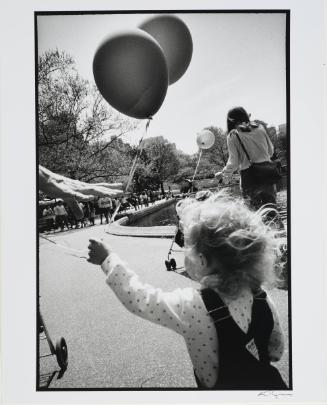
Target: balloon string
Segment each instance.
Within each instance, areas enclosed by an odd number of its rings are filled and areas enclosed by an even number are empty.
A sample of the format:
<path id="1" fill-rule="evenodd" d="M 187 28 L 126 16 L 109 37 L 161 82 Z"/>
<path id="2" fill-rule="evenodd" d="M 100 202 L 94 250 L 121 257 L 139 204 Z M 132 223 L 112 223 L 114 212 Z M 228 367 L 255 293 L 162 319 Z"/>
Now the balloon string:
<path id="1" fill-rule="evenodd" d="M 198 161 L 194 172 L 191 184 L 192 184 L 191 191 L 193 191 L 193 183 L 198 169 L 202 154 L 202 149 L 200 149 Z"/>
<path id="2" fill-rule="evenodd" d="M 146 123 L 145 130 L 139 142 L 136 155 L 134 158 L 129 174 L 127 182 L 125 187 L 124 194 L 126 193 L 134 176 L 134 174 L 136 170 L 137 164 L 144 147 L 144 143 L 143 141 L 147 133 L 152 117 L 149 117 Z M 122 202 L 121 200 L 117 205 L 110 220 L 110 223 L 114 222 L 116 216 L 121 206 Z"/>
<path id="3" fill-rule="evenodd" d="M 56 242 L 49 239 L 42 235 L 38 235 L 42 238 L 55 245 L 59 248 L 66 251 L 66 252 L 72 256 L 77 257 L 83 259 L 87 259 L 88 257 L 84 251 L 72 248 L 59 244 Z"/>

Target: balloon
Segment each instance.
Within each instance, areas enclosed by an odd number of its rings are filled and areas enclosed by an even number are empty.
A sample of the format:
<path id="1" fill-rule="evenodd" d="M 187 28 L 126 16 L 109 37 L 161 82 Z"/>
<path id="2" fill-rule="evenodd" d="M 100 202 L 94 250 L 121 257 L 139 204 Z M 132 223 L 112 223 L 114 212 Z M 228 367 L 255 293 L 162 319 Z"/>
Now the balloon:
<path id="1" fill-rule="evenodd" d="M 157 16 L 146 21 L 138 27 L 150 34 L 160 45 L 165 55 L 168 64 L 169 80 L 169 84 L 172 84 L 178 80 L 186 71 L 190 63 L 192 57 L 193 47 L 192 38 L 189 29 L 183 21 L 175 16 L 163 15 L 165 16 Z"/>
<path id="2" fill-rule="evenodd" d="M 199 133 L 198 133 L 196 141 L 200 149 L 208 149 L 212 147 L 214 145 L 215 141 L 215 137 L 213 133 L 209 130 L 204 129 Z"/>
<path id="3" fill-rule="evenodd" d="M 122 113 L 135 118 L 142 119 L 151 117 L 158 111 L 164 100 L 167 91 L 168 83 L 168 70 L 166 61 L 162 50 L 156 41 L 148 34 L 141 30 L 137 29 L 135 30 L 125 31 L 108 37 L 102 42 L 96 51 L 93 62 L 93 72 L 96 84 L 101 94 L 110 105 Z"/>

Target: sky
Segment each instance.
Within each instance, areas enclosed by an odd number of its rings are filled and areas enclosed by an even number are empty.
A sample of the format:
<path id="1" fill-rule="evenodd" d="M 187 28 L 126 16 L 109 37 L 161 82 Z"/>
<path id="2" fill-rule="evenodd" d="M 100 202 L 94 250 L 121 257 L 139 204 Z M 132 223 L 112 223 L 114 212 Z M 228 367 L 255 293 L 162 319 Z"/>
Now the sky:
<path id="1" fill-rule="evenodd" d="M 167 95 L 159 111 L 155 114 L 148 131 L 148 136 L 163 136 L 171 142 L 175 143 L 177 148 L 187 153 L 197 153 L 196 134 L 204 128 L 213 125 L 226 129 L 226 116 L 229 109 L 235 106 L 242 106 L 250 113 L 252 119 L 260 119 L 269 124 L 278 125 L 286 122 L 286 69 L 285 46 L 286 18 L 283 13 L 176 13 L 186 24 L 191 32 L 193 43 L 193 53 L 191 62 L 185 74 L 176 82 L 168 87 Z M 38 52 L 40 56 L 46 50 L 57 48 L 69 54 L 74 58 L 78 72 L 84 78 L 94 83 L 92 68 L 93 59 L 96 49 L 105 37 L 121 30 L 137 28 L 143 22 L 154 15 L 138 13 L 128 14 L 64 15 L 38 16 Z M 125 135 L 124 141 L 137 144 L 144 129 Z"/>

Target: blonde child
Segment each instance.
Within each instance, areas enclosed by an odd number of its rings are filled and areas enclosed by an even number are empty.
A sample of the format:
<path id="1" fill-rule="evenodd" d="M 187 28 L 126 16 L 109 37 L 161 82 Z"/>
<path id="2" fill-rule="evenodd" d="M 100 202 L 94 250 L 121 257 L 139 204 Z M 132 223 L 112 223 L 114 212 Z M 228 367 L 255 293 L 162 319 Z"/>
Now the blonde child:
<path id="1" fill-rule="evenodd" d="M 277 314 L 272 303 L 261 288 L 263 285 L 272 286 L 276 280 L 274 269 L 279 247 L 279 240 L 275 231 L 263 223 L 265 211 L 253 212 L 240 200 L 236 200 L 220 192 L 210 197 L 205 201 L 186 201 L 178 207 L 185 237 L 185 269 L 193 279 L 200 282 L 201 289 L 190 288 L 178 289 L 171 292 L 165 292 L 160 289 L 140 282 L 137 275 L 106 245 L 100 241 L 90 240 L 89 251 L 89 263 L 100 264 L 106 276 L 106 281 L 118 298 L 127 309 L 136 315 L 173 330 L 183 336 L 193 364 L 195 377 L 199 388 L 210 389 L 287 389 L 276 368 L 269 363 L 280 360 L 283 352 L 284 341 Z"/>

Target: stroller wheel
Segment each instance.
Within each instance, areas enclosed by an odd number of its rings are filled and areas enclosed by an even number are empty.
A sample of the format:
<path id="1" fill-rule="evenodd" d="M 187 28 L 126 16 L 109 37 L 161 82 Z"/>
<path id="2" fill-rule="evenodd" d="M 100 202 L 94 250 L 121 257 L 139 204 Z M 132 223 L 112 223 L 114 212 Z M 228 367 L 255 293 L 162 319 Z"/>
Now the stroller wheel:
<path id="1" fill-rule="evenodd" d="M 165 259 L 165 264 L 167 271 L 171 271 L 172 270 L 171 267 L 170 261 L 166 260 Z"/>
<path id="2" fill-rule="evenodd" d="M 174 258 L 170 259 L 170 265 L 172 269 L 172 270 L 176 270 L 177 264 L 176 266 L 176 262 Z"/>
<path id="3" fill-rule="evenodd" d="M 55 352 L 58 364 L 60 366 L 61 370 L 65 370 L 67 369 L 68 361 L 68 351 L 66 342 L 64 338 L 62 337 L 56 341 L 56 350 Z"/>

